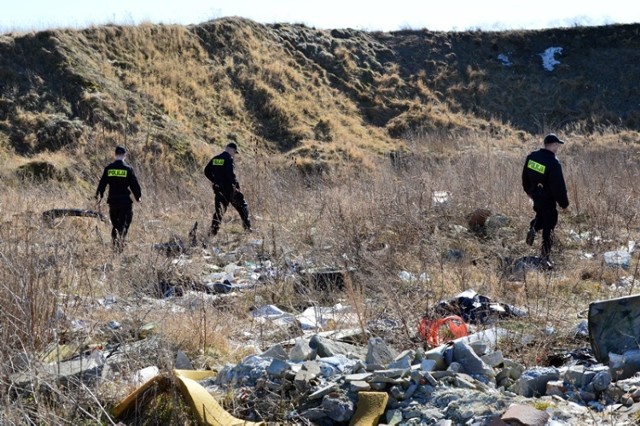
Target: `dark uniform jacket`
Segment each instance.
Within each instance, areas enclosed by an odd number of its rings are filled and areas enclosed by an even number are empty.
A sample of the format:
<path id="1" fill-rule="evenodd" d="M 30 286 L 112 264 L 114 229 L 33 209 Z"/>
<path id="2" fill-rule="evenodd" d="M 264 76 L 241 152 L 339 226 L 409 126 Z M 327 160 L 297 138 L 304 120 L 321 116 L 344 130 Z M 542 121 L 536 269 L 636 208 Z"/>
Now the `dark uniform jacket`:
<path id="1" fill-rule="evenodd" d="M 569 202 L 561 165 L 554 153 L 546 149 L 542 148 L 529 154 L 526 158 L 522 174 L 522 183 L 524 191 L 534 200 L 534 206 L 554 208 L 556 203 L 563 209 L 569 207 Z"/>
<path id="2" fill-rule="evenodd" d="M 218 190 L 222 192 L 229 192 L 235 189 L 240 189 L 234 171 L 234 163 L 231 156 L 228 152 L 224 151 L 222 153 L 212 158 L 207 164 L 204 170 L 205 175 L 214 185 L 214 190 Z"/>
<path id="3" fill-rule="evenodd" d="M 132 204 L 130 197 L 131 191 L 138 202 L 141 197 L 141 189 L 132 167 L 127 164 L 122 160 L 117 160 L 105 167 L 104 171 L 99 183 L 96 193 L 96 197 L 102 198 L 107 185 L 109 185 L 109 192 L 107 200 L 108 204 Z"/>

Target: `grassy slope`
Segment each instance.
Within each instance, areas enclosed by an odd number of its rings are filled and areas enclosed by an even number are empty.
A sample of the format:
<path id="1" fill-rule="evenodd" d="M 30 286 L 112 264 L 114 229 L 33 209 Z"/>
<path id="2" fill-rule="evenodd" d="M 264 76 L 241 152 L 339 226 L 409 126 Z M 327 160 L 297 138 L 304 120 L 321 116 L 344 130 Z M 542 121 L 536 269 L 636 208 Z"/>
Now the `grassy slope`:
<path id="1" fill-rule="evenodd" d="M 72 175 L 84 181 L 115 143 L 128 144 L 139 162 L 184 170 L 191 170 L 231 135 L 255 152 L 270 155 L 275 162 L 290 161 L 312 168 L 341 163 L 373 166 L 377 155 L 404 148 L 403 138 L 419 131 L 441 131 L 455 136 L 478 132 L 500 139 L 527 139 L 532 134 L 553 130 L 585 132 L 611 125 L 636 132 L 640 124 L 633 100 L 638 98 L 638 67 L 628 66 L 639 61 L 638 25 L 502 33 L 405 31 L 393 33 L 369 33 L 352 30 L 317 30 L 298 25 L 277 24 L 269 27 L 235 17 L 190 27 L 155 25 L 97 27 L 84 30 L 62 30 L 0 37 L 0 71 L 3 97 L 0 102 L 0 144 L 4 158 L 12 160 L 8 173 L 28 158 L 39 156 L 61 168 L 68 167 L 49 154 L 58 151 L 75 154 Z M 552 73 L 543 69 L 539 54 L 549 47 L 563 47 L 560 63 Z M 507 68 L 496 58 L 503 52 L 514 64 Z"/>

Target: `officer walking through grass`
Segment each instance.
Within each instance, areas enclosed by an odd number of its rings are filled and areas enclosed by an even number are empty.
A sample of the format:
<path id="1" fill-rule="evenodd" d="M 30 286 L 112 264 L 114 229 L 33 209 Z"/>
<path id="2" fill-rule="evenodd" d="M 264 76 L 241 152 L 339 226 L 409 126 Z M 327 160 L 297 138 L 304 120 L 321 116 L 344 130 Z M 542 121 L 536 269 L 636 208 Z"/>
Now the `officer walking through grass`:
<path id="1" fill-rule="evenodd" d="M 553 243 L 553 232 L 558 220 L 558 212 L 556 208 L 556 203 L 564 210 L 569 206 L 569 202 L 561 165 L 556 156 L 558 149 L 563 142 L 555 134 L 551 133 L 544 138 L 544 147 L 529 154 L 526 158 L 522 174 L 522 181 L 523 189 L 533 201 L 533 208 L 536 214 L 530 225 L 526 238 L 526 243 L 532 246 L 537 231 L 542 230 L 542 245 L 541 256 L 550 263 L 549 257 Z"/>
<path id="2" fill-rule="evenodd" d="M 218 233 L 223 216 L 230 203 L 238 212 L 242 221 L 245 231 L 252 231 L 249 215 L 248 207 L 244 195 L 240 191 L 240 187 L 234 172 L 234 158 L 238 153 L 238 145 L 234 142 L 230 142 L 226 146 L 224 151 L 210 160 L 207 164 L 204 170 L 204 174 L 212 183 L 215 196 L 215 209 L 210 230 L 209 235 L 214 236 Z"/>
<path id="3" fill-rule="evenodd" d="M 125 162 L 126 151 L 124 147 L 118 146 L 115 150 L 115 161 L 105 167 L 104 171 L 97 187 L 96 196 L 99 204 L 102 199 L 107 185 L 109 186 L 109 191 L 107 201 L 109 205 L 109 214 L 112 225 L 112 229 L 111 233 L 113 246 L 116 252 L 121 252 L 124 246 L 126 236 L 133 217 L 132 201 L 130 197 L 131 192 L 139 203 L 141 199 L 141 189 L 135 174 L 133 168 Z"/>

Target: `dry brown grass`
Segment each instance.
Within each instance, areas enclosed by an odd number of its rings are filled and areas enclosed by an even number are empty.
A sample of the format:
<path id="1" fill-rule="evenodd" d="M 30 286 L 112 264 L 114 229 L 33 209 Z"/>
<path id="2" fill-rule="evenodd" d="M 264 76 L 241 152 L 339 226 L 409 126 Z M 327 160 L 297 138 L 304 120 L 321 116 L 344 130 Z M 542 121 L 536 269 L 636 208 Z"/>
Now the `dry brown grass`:
<path id="1" fill-rule="evenodd" d="M 356 269 L 345 293 L 298 293 L 291 281 L 280 275 L 259 290 L 216 303 L 203 294 L 183 298 L 183 309 L 167 312 L 167 303 L 153 298 L 157 282 L 165 278 L 174 282 L 199 282 L 206 267 L 197 249 L 192 255 L 193 263 L 178 264 L 151 248 L 154 243 L 169 241 L 175 234 L 184 238 L 196 220 L 204 231 L 209 224 L 212 207 L 212 192 L 201 172 L 202 164 L 194 163 L 184 175 L 167 174 L 163 165 L 137 161 L 149 152 L 135 146 L 130 154 L 143 187 L 143 204 L 134 204 L 134 218 L 125 255 L 115 257 L 109 246 L 109 225 L 86 219 L 58 219 L 54 228 L 45 227 L 39 216 L 42 211 L 54 207 L 91 207 L 93 188 L 52 181 L 45 183 L 10 180 L 0 202 L 1 233 L 0 260 L 1 301 L 0 328 L 5 345 L 0 353 L 3 366 L 14 353 L 24 351 L 35 354 L 64 335 L 81 346 L 102 341 L 103 336 L 97 332 L 108 320 L 121 321 L 132 336 L 139 336 L 141 325 L 156 323 L 153 333 L 164 343 L 160 365 L 169 367 L 175 349 L 186 350 L 199 366 L 215 367 L 226 361 L 236 361 L 254 349 L 265 349 L 273 342 L 298 335 L 296 329 L 278 329 L 250 320 L 250 307 L 269 302 L 293 312 L 314 303 L 329 304 L 339 301 L 353 305 L 362 327 L 386 320 L 398 325 L 383 337 L 400 348 L 422 345 L 414 334 L 420 317 L 435 303 L 470 288 L 498 300 L 527 307 L 529 318 L 507 326 L 538 337 L 534 346 L 505 348 L 506 354 L 529 365 L 542 362 L 561 342 L 591 300 L 611 297 L 609 286 L 636 269 L 637 256 L 629 272 L 605 268 L 601 262 L 581 259 L 581 252 L 601 253 L 640 238 L 636 214 L 639 209 L 636 184 L 639 171 L 634 137 L 604 131 L 599 135 L 566 135 L 568 143 L 559 154 L 565 169 L 573 210 L 560 218 L 556 272 L 527 274 L 525 282 L 507 282 L 498 268 L 498 257 L 534 254 L 538 249 L 525 247 L 523 236 L 532 212 L 519 184 L 523 157 L 540 143 L 534 140 L 504 145 L 479 133 L 460 136 L 426 132 L 413 134 L 407 145 L 411 153 L 399 158 L 399 163 L 378 159 L 369 172 L 338 167 L 325 173 L 301 175 L 298 169 L 277 166 L 271 156 L 259 153 L 238 157 L 237 171 L 259 234 L 249 237 L 239 236 L 240 226 L 234 211 L 229 211 L 216 245 L 226 251 L 241 247 L 252 237 L 264 240 L 259 252 L 282 270 L 295 263 Z M 461 230 L 455 226 L 467 226 L 467 216 L 478 207 L 508 216 L 510 226 L 485 235 Z M 99 407 L 114 395 L 107 387 L 85 402 L 98 417 L 104 415 Z M 92 324 L 85 333 L 73 336 L 65 332 L 74 317 Z M 114 295 L 122 309 L 106 310 L 89 301 Z M 435 191 L 450 191 L 451 201 L 444 205 L 433 205 L 432 196 Z M 53 418 L 67 413 L 66 405 L 54 401 L 46 412 Z M 569 231 L 591 231 L 592 238 L 575 242 Z M 360 154 L 353 146 L 335 153 L 349 159 Z M 72 160 L 51 155 L 45 158 L 61 166 Z M 450 249 L 463 252 L 462 260 L 449 260 Z M 419 279 L 407 281 L 399 276 L 404 270 Z M 549 325 L 557 331 L 551 336 L 544 335 Z M 132 361 L 130 371 L 145 366 Z M 602 141 L 609 141 L 608 150 L 601 149 Z M 11 383 L 6 372 L 1 383 Z M 244 255 L 247 261 L 258 253 Z M 223 267 L 223 259 L 213 259 Z"/>

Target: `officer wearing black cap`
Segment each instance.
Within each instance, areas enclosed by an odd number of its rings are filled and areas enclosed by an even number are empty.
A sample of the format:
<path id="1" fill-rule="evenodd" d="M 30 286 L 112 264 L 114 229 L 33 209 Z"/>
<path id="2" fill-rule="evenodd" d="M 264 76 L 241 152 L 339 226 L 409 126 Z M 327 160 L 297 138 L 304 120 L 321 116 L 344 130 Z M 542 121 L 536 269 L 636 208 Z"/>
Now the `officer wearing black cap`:
<path id="1" fill-rule="evenodd" d="M 536 215 L 530 224 L 530 228 L 527 234 L 526 243 L 532 245 L 537 231 L 542 230 L 542 247 L 541 251 L 542 257 L 548 261 L 553 243 L 553 231 L 557 223 L 558 215 L 556 204 L 565 209 L 569 206 L 569 202 L 561 165 L 556 156 L 558 149 L 563 142 L 555 134 L 551 133 L 544 138 L 544 147 L 529 154 L 526 158 L 522 174 L 522 181 L 523 189 L 533 201 L 533 207 Z"/>
<path id="2" fill-rule="evenodd" d="M 96 196 L 98 203 L 102 200 L 107 184 L 109 187 L 109 191 L 107 200 L 112 228 L 111 234 L 114 250 L 118 252 L 122 251 L 127 233 L 133 217 L 132 202 L 130 195 L 132 192 L 137 202 L 141 201 L 141 189 L 135 174 L 133 168 L 125 162 L 126 149 L 118 145 L 115 150 L 115 161 L 105 167 L 104 171 L 97 187 Z"/>
<path id="3" fill-rule="evenodd" d="M 215 236 L 219 230 L 222 218 L 229 204 L 231 204 L 238 212 L 242 221 L 244 230 L 251 232 L 252 230 L 249 218 L 248 206 L 242 193 L 234 171 L 234 157 L 238 152 L 238 145 L 234 142 L 229 142 L 226 146 L 224 151 L 210 160 L 205 167 L 204 172 L 205 176 L 212 182 L 215 196 L 215 209 L 209 234 Z"/>

